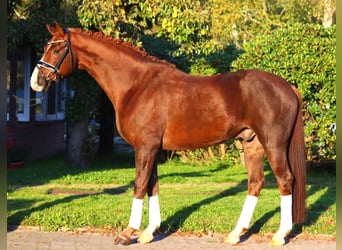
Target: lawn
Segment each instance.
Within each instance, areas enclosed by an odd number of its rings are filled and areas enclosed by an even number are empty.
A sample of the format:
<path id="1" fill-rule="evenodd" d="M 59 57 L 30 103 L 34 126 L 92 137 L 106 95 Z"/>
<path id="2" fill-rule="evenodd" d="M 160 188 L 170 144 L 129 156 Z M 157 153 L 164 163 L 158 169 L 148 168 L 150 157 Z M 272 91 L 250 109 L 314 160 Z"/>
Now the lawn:
<path id="1" fill-rule="evenodd" d="M 87 169 L 70 168 L 65 165 L 63 156 L 52 158 L 31 163 L 21 169 L 9 169 L 7 178 L 8 188 L 7 200 L 8 208 L 8 225 L 37 226 L 47 231 L 68 230 L 75 231 L 80 229 L 114 231 L 122 230 L 128 223 L 133 192 L 133 187 L 135 171 L 133 155 L 125 153 L 116 153 L 110 156 L 97 157 Z M 247 193 L 246 185 L 247 179 L 245 167 L 225 162 L 214 162 L 210 164 L 197 164 L 183 163 L 177 160 L 171 160 L 159 166 L 158 170 L 160 179 L 160 196 L 162 223 L 161 232 L 168 232 L 180 231 L 186 233 L 227 233 L 233 229 L 237 220 Z M 323 171 L 319 173 L 310 173 L 308 177 L 307 194 L 308 217 L 306 224 L 295 226 L 295 231 L 300 231 L 314 236 L 323 234 L 336 237 L 336 176 Z M 280 197 L 272 172 L 265 165 L 266 184 L 260 196 L 251 224 L 253 232 L 272 233 L 277 230 L 279 223 L 279 207 Z M 147 201 L 146 199 L 143 217 L 143 227 L 147 225 L 148 220 Z"/>

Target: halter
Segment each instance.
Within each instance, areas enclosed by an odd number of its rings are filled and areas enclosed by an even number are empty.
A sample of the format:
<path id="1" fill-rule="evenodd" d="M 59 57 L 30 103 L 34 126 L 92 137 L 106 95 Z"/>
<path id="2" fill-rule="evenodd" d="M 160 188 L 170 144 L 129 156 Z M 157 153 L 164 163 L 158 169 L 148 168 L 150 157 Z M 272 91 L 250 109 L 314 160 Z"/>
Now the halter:
<path id="1" fill-rule="evenodd" d="M 49 72 L 46 77 L 46 81 L 57 81 L 58 78 L 59 80 L 59 69 L 61 65 L 66 57 L 68 53 L 70 53 L 71 65 L 72 69 L 73 67 L 73 54 L 71 49 L 70 34 L 69 30 L 68 29 L 66 30 L 67 34 L 67 40 L 61 40 L 51 41 L 47 43 L 49 45 L 59 43 L 66 42 L 66 45 L 64 53 L 57 62 L 55 66 L 42 60 L 38 61 L 37 66 L 39 68 L 41 67 L 51 70 L 53 70 Z M 50 75 L 53 74 L 56 76 L 52 79 L 50 79 Z"/>

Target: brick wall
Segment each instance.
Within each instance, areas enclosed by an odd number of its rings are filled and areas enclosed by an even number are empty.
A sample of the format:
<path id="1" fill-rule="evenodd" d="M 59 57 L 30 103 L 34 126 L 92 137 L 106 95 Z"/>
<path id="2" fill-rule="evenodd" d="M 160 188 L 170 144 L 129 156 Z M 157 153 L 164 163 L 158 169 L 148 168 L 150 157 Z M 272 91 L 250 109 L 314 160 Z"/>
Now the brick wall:
<path id="1" fill-rule="evenodd" d="M 64 138 L 65 130 L 64 121 L 52 121 L 50 122 L 44 122 L 24 123 L 18 122 L 15 126 L 9 127 L 8 125 L 7 134 L 8 140 L 11 140 L 14 146 L 22 147 L 23 146 L 30 148 L 30 159 L 33 160 L 45 158 L 56 155 L 58 153 L 65 151 L 65 143 Z"/>

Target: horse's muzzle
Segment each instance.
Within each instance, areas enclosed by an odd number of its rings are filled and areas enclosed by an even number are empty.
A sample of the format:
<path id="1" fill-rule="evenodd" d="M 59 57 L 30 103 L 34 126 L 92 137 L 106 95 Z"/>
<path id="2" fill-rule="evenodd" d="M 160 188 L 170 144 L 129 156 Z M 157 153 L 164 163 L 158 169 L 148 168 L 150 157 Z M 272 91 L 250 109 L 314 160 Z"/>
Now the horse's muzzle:
<path id="1" fill-rule="evenodd" d="M 35 91 L 41 92 L 42 91 L 46 91 L 49 87 L 52 81 L 53 80 L 46 79 L 46 78 L 43 72 L 40 71 L 38 67 L 36 67 L 33 72 L 31 76 L 30 84 L 32 89 Z"/>

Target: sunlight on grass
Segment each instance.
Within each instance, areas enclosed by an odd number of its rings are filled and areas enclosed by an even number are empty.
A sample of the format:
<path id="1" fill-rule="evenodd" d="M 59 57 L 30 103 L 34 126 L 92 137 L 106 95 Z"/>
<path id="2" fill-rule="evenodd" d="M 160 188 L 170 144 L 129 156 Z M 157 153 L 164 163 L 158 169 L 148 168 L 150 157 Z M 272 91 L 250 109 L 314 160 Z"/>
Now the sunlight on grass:
<path id="1" fill-rule="evenodd" d="M 25 168 L 8 171 L 8 225 L 17 225 L 39 226 L 48 231 L 65 230 L 75 230 L 79 228 L 96 228 L 110 230 L 122 230 L 128 223 L 133 192 L 133 187 L 135 171 L 133 161 L 129 159 L 128 163 L 122 163 L 117 156 L 108 160 L 102 159 L 87 169 L 78 169 L 65 167 L 63 158 L 58 158 L 33 163 Z M 198 233 L 226 233 L 232 230 L 239 216 L 245 198 L 247 194 L 247 180 L 246 169 L 241 166 L 229 166 L 225 161 L 202 165 L 186 164 L 173 160 L 159 166 L 158 170 L 160 179 L 160 197 L 162 221 L 161 231 L 166 232 L 179 231 Z M 308 197 L 307 201 L 308 213 L 307 223 L 296 229 L 312 234 L 325 234 L 336 235 L 336 193 L 335 176 L 331 175 L 324 176 L 324 182 L 320 181 L 320 177 L 316 175 L 310 175 L 308 179 Z M 254 232 L 269 233 L 275 232 L 279 225 L 279 207 L 280 199 L 273 175 L 265 166 L 266 184 L 260 196 L 251 225 Z M 147 198 L 145 201 L 143 219 L 143 228 L 148 222 Z"/>

